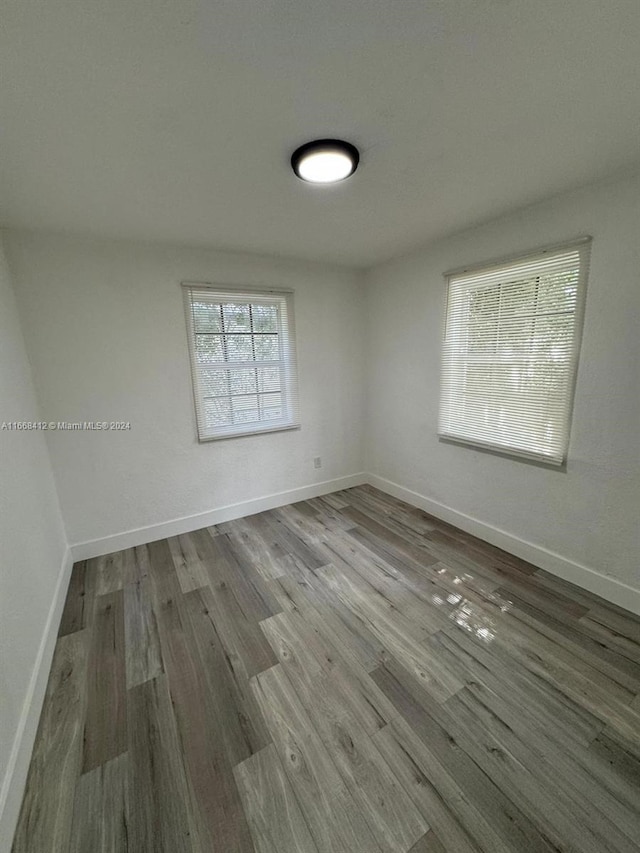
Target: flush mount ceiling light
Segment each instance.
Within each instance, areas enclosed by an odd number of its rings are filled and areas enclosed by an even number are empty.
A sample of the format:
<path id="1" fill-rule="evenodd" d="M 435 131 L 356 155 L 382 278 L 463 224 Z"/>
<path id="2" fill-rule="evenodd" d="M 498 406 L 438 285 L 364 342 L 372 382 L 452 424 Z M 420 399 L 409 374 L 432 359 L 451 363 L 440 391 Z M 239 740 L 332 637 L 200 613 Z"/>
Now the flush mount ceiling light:
<path id="1" fill-rule="evenodd" d="M 313 183 L 324 184 L 339 182 L 347 178 L 355 172 L 359 161 L 359 151 L 351 144 L 344 141 L 332 139 L 322 139 L 307 143 L 296 149 L 291 158 L 291 163 L 294 173 L 302 180 Z"/>

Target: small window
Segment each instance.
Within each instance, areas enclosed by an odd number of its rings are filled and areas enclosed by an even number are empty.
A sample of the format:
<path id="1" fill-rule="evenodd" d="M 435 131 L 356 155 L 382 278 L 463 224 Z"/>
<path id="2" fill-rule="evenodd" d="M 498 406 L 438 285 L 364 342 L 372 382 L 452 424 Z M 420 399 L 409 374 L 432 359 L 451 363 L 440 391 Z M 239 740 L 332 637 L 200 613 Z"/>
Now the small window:
<path id="1" fill-rule="evenodd" d="M 294 428 L 298 426 L 296 361 L 293 325 L 293 297 L 292 293 L 225 289 L 201 284 L 187 284 L 184 288 L 193 387 L 199 440 L 203 441 Z"/>
<path id="2" fill-rule="evenodd" d="M 565 460 L 568 446 L 572 403 L 578 360 L 590 241 L 584 240 L 570 246 L 544 251 L 498 265 L 480 267 L 447 275 L 447 304 L 441 380 L 439 435 L 444 438 L 559 465 Z"/>

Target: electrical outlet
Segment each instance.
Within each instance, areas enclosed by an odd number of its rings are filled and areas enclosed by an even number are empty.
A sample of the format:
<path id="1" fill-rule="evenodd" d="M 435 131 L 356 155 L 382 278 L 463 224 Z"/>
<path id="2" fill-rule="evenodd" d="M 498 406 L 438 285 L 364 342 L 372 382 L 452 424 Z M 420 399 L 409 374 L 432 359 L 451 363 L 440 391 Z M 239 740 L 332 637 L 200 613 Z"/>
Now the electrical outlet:
<path id="1" fill-rule="evenodd" d="M 316 456 L 318 457 L 314 457 L 314 468 L 319 470 L 322 466 L 322 460 L 320 456 Z"/>

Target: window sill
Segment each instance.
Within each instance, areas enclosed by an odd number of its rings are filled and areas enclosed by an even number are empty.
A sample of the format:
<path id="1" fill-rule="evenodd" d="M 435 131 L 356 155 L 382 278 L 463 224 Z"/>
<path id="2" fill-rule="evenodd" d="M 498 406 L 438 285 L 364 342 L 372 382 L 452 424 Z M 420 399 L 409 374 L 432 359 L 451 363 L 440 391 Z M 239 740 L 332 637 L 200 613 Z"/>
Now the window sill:
<path id="1" fill-rule="evenodd" d="M 250 436 L 255 436 L 278 432 L 296 430 L 301 430 L 301 424 L 287 424 L 285 425 L 280 425 L 267 428 L 253 429 L 249 429 L 242 431 L 237 431 L 202 437 L 198 436 L 198 443 L 204 443 Z"/>
<path id="2" fill-rule="evenodd" d="M 514 449 L 507 446 L 478 441 L 444 433 L 438 433 L 438 438 L 442 441 L 476 449 L 493 454 L 552 468 L 557 470 L 566 468 L 566 457 L 560 459 L 547 456 Z"/>

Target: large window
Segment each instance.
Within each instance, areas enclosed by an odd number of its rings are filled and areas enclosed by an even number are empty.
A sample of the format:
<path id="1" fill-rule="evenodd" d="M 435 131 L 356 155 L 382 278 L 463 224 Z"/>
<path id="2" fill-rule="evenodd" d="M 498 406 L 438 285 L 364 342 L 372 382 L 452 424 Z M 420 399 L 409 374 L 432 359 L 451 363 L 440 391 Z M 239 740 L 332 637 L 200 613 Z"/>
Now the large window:
<path id="1" fill-rule="evenodd" d="M 199 441 L 293 428 L 297 426 L 297 384 L 293 318 L 292 293 L 226 289 L 200 284 L 184 284 L 185 303 L 198 434 Z"/>
<path id="2" fill-rule="evenodd" d="M 501 264 L 470 269 L 448 275 L 446 323 L 442 368 L 439 432 L 441 437 L 560 465 L 567 454 L 572 402 L 578 357 L 590 242 L 586 239 L 568 246 L 544 251 Z"/>

